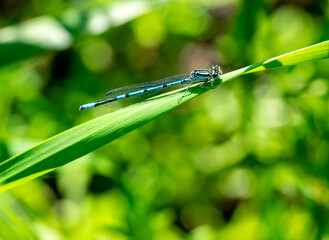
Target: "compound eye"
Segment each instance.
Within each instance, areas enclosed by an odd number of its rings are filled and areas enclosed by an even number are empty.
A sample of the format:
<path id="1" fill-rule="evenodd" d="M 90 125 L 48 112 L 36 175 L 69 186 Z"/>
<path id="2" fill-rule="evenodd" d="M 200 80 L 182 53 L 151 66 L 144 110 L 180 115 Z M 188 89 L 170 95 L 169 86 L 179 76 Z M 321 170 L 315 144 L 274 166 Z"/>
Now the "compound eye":
<path id="1" fill-rule="evenodd" d="M 219 72 L 218 69 L 218 65 L 214 65 L 213 67 L 212 65 L 212 74 L 213 76 L 217 76 Z"/>
<path id="2" fill-rule="evenodd" d="M 215 65 L 212 67 L 212 71 L 214 75 L 219 76 L 217 75 L 222 75 L 222 71 L 220 66 L 219 65 Z"/>

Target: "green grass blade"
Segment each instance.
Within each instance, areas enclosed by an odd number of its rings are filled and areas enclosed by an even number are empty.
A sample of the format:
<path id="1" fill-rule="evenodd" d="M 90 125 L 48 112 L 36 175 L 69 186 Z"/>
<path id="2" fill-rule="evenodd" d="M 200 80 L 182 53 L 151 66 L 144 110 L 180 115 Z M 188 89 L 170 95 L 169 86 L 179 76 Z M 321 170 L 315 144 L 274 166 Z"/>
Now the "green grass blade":
<path id="1" fill-rule="evenodd" d="M 133 130 L 147 123 L 157 117 L 209 90 L 197 86 L 193 86 L 180 102 L 178 102 L 184 90 L 174 91 L 122 109 L 118 111 L 102 116 L 70 129 L 51 138 L 33 147 L 22 153 L 15 156 L 0 164 L 0 191 L 3 191 L 48 172 L 72 161 L 108 143 Z M 224 74 L 221 77 L 223 83 L 241 75 L 245 74 L 279 67 L 328 58 L 329 56 L 329 40 L 309 47 L 280 56 Z"/>
<path id="2" fill-rule="evenodd" d="M 279 56 L 242 68 L 228 73 L 222 76 L 222 81 L 225 82 L 242 75 L 257 72 L 285 66 L 294 65 L 302 63 L 307 62 L 318 60 L 325 59 L 329 57 L 329 41 L 325 41 L 320 43 Z"/>

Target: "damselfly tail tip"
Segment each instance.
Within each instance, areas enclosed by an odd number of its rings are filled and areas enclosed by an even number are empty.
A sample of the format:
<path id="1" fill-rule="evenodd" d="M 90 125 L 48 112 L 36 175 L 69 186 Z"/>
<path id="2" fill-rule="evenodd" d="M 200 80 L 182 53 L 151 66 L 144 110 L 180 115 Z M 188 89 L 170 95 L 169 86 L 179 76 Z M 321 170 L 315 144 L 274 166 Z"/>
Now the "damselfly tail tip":
<path id="1" fill-rule="evenodd" d="M 80 111 L 91 108 L 95 107 L 95 103 L 87 103 L 89 104 L 85 104 L 81 106 L 80 105 L 79 111 Z"/>

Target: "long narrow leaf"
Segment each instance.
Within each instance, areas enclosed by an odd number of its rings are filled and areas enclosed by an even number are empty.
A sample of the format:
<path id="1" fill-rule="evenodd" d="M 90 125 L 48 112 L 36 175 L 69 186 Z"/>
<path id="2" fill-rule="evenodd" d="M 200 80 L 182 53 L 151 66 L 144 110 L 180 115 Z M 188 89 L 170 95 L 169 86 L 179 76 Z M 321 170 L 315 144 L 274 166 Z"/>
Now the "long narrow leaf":
<path id="1" fill-rule="evenodd" d="M 108 143 L 133 130 L 147 123 L 157 117 L 209 90 L 195 86 L 190 89 L 188 94 L 179 102 L 183 90 L 171 92 L 125 108 L 117 111 L 97 118 L 63 132 L 33 147 L 22 153 L 15 156 L 0 164 L 0 191 L 3 191 L 48 172 L 72 161 Z M 329 40 L 321 43 L 277 57 L 227 73 L 221 76 L 221 82 L 223 83 L 241 75 L 245 74 L 279 67 L 328 58 L 329 56 Z"/>

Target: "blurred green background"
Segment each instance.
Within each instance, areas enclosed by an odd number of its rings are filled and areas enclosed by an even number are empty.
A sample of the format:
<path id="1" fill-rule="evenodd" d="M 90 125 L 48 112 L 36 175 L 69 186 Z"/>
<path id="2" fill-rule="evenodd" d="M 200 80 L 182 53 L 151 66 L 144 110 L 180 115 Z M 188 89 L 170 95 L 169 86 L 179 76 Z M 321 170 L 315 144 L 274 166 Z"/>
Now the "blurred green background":
<path id="1" fill-rule="evenodd" d="M 130 239 L 155 240 L 174 239 L 329 239 L 329 175 L 328 60 L 316 62 L 244 76 L 205 94 L 98 150 L 42 177 L 0 194 L 0 239 L 108 239 L 121 240 Z M 161 1 L 51 0 L 0 0 L 0 162 L 5 160 L 54 135 L 86 121 L 109 112 L 111 108 L 101 107 L 82 112 L 77 111 L 81 104 L 98 100 L 110 89 L 158 79 L 198 68 L 208 68 L 213 64 L 220 64 L 226 72 L 329 39 L 329 3 L 325 0 L 216 1 L 212 0 Z"/>

